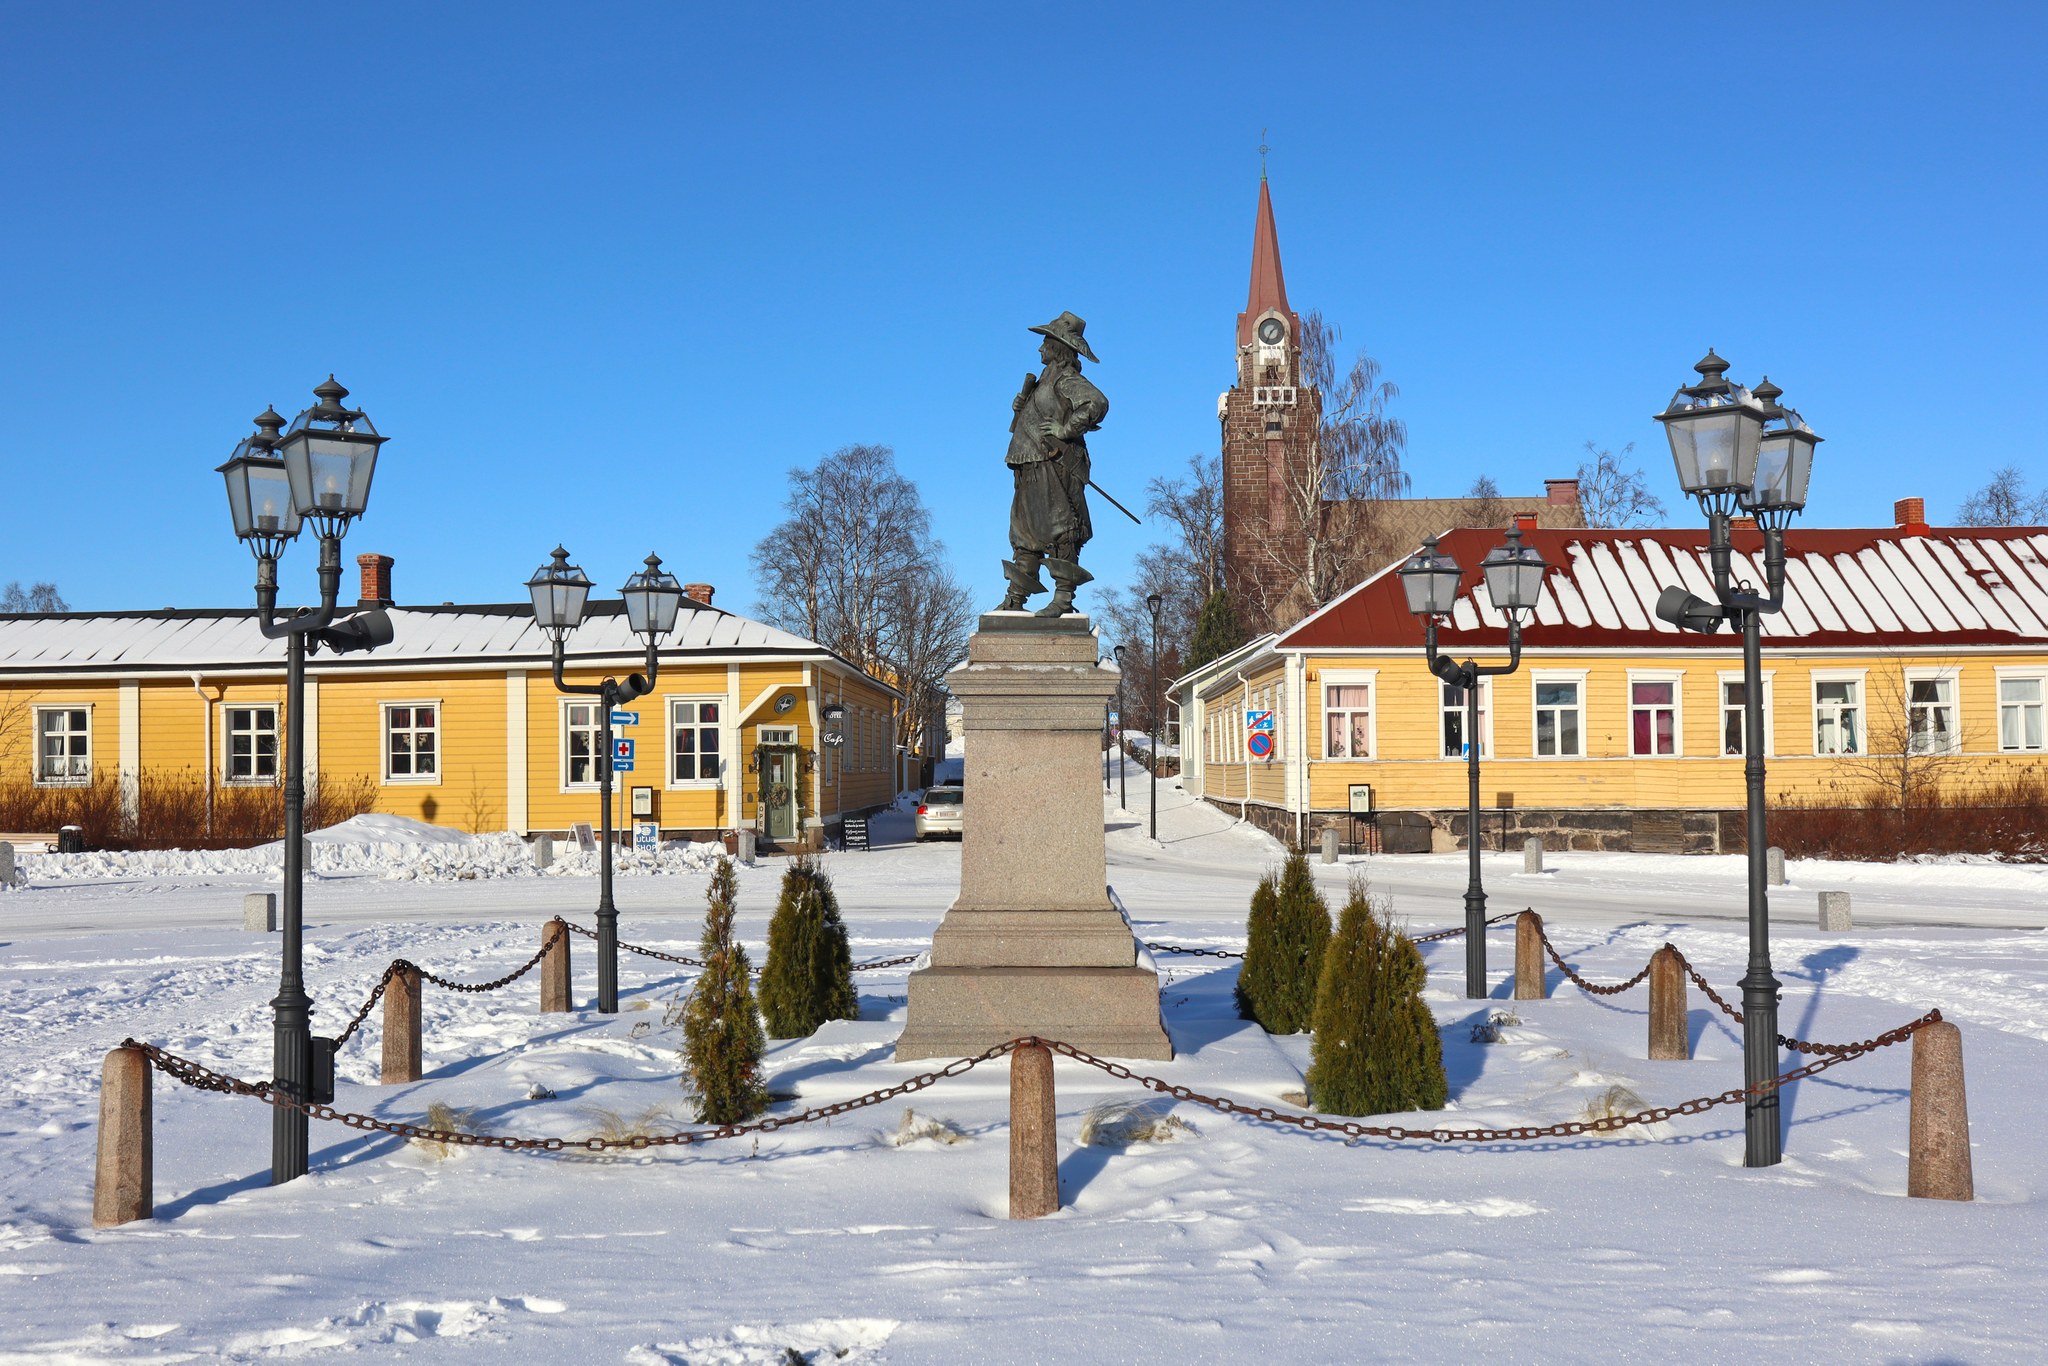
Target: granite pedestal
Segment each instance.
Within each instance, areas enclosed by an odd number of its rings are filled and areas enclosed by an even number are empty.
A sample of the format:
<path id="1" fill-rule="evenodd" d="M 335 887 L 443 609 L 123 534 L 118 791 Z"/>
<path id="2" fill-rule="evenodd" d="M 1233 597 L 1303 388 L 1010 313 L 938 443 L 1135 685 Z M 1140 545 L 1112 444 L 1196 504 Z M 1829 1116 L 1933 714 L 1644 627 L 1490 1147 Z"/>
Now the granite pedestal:
<path id="1" fill-rule="evenodd" d="M 965 750 L 961 891 L 934 936 L 929 967 L 910 975 L 906 1024 L 895 1051 L 899 1060 L 972 1055 L 1017 1036 L 1038 1035 L 1108 1056 L 1167 1060 L 1173 1052 L 1161 1022 L 1157 977 L 1139 964 L 1133 930 L 1108 899 L 1099 772 L 1102 715 L 1118 676 L 1096 660 L 1097 641 L 1085 616 L 1039 619 L 1026 613 L 989 613 L 969 643 L 968 662 L 948 674 L 948 686 L 962 702 Z"/>

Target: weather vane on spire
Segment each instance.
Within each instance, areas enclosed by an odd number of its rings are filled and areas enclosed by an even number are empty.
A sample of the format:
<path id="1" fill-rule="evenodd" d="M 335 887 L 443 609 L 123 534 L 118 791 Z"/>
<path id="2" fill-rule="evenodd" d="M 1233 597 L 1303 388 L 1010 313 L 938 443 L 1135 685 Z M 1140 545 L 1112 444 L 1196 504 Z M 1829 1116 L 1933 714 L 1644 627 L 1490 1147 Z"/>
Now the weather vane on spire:
<path id="1" fill-rule="evenodd" d="M 1267 128 L 1261 127 L 1261 142 L 1257 149 L 1261 158 L 1261 176 L 1262 180 L 1266 179 L 1266 157 L 1270 150 L 1266 142 Z"/>

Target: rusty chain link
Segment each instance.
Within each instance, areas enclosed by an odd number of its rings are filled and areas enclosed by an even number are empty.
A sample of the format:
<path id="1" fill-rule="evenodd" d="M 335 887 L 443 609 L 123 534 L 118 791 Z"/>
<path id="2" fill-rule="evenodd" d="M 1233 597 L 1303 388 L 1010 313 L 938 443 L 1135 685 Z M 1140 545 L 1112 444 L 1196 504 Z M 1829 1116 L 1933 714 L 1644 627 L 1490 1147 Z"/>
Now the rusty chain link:
<path id="1" fill-rule="evenodd" d="M 1331 1133 L 1348 1139 L 1425 1140 L 1440 1143 L 1491 1143 L 1577 1137 L 1690 1115 L 1748 1099 L 1751 1089 L 1741 1087 L 1627 1115 L 1503 1129 L 1414 1129 L 1283 1113 L 1268 1106 L 1247 1105 L 1141 1073 L 1059 1041 L 1024 1036 L 875 1092 L 790 1115 L 661 1135 L 638 1135 L 623 1139 L 524 1138 L 439 1129 L 340 1110 L 331 1105 L 305 1101 L 268 1082 L 248 1082 L 213 1070 L 130 1037 L 121 1046 L 141 1050 L 152 1065 L 172 1079 L 196 1089 L 246 1096 L 356 1129 L 459 1146 L 521 1151 L 601 1153 L 687 1146 L 717 1139 L 772 1132 L 865 1108 L 921 1090 L 1027 1046 L 1037 1045 L 1157 1093 L 1223 1113 L 1309 1132 Z M 1943 1018 L 1937 1009 L 1925 1016 L 1858 1044 L 1835 1046 L 1829 1054 L 1755 1087 L 1758 1096 L 1907 1038 Z"/>
<path id="2" fill-rule="evenodd" d="M 619 948 L 632 953 L 685 966 L 701 968 L 705 966 L 702 960 L 666 952 L 626 942 L 620 940 Z M 922 952 L 854 964 L 849 969 L 854 972 L 873 971 L 912 963 L 922 956 Z M 563 921 L 572 932 L 593 940 L 599 938 L 596 930 L 571 922 Z"/>
<path id="3" fill-rule="evenodd" d="M 1192 956 L 1205 956 L 1223 959 L 1244 959 L 1246 952 L 1209 948 L 1198 948 L 1166 943 L 1145 942 L 1143 946 L 1149 951 Z M 1462 925 L 1452 928 L 1410 938 L 1417 945 L 1461 936 L 1466 932 Z M 1520 912 L 1509 912 L 1491 917 L 1485 922 L 1488 928 L 1516 918 Z"/>
<path id="4" fill-rule="evenodd" d="M 477 994 L 498 990 L 521 978 L 537 965 L 561 938 L 561 930 L 549 934 L 538 951 L 521 966 L 502 977 L 483 983 L 460 983 L 428 971 L 406 959 L 396 959 L 389 966 L 348 1025 L 336 1038 L 337 1047 L 347 1042 L 360 1027 L 399 971 L 410 968 L 423 980 L 452 991 Z"/>

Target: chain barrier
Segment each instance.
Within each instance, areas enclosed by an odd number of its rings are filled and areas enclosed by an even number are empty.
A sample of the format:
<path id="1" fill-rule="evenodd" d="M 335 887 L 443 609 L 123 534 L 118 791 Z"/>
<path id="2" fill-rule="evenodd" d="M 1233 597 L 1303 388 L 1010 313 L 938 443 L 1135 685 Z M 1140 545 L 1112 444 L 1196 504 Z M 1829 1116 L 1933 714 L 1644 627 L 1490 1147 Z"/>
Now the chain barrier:
<path id="1" fill-rule="evenodd" d="M 666 952 L 626 942 L 620 940 L 618 948 L 635 954 L 685 966 L 701 968 L 705 966 L 702 960 Z M 855 972 L 872 971 L 910 964 L 922 957 L 922 952 L 853 964 L 849 970 Z M 564 920 L 569 930 L 589 939 L 595 940 L 599 937 L 597 930 Z"/>
<path id="2" fill-rule="evenodd" d="M 1328 1133 L 1352 1140 L 1375 1138 L 1398 1142 L 1494 1143 L 1582 1137 L 1696 1114 L 1749 1099 L 1752 1089 L 1742 1087 L 1621 1116 L 1501 1129 L 1407 1128 L 1284 1113 L 1267 1106 L 1245 1104 L 1135 1071 L 1064 1042 L 1026 1036 L 1014 1039 L 886 1088 L 795 1114 L 662 1135 L 638 1135 L 621 1139 L 528 1138 L 440 1129 L 341 1110 L 327 1104 L 305 1101 L 268 1082 L 250 1082 L 224 1074 L 130 1037 L 121 1045 L 141 1050 L 152 1065 L 173 1080 L 195 1089 L 245 1096 L 354 1129 L 457 1146 L 519 1151 L 603 1153 L 689 1146 L 714 1140 L 770 1132 L 845 1114 L 924 1089 L 1033 1044 L 1162 1095 L 1226 1114 L 1312 1133 Z M 1858 1044 L 1837 1046 L 1827 1055 L 1756 1086 L 1756 1096 L 1903 1040 L 1943 1018 L 1938 1010 Z"/>
<path id="3" fill-rule="evenodd" d="M 1549 957 L 1566 976 L 1583 990 L 1596 995 L 1614 995 L 1643 982 L 1651 970 L 1648 965 L 1639 973 L 1619 985 L 1603 986 L 1590 982 L 1565 963 L 1549 936 L 1539 917 L 1539 936 Z M 1681 968 L 1696 987 L 1727 1016 L 1739 1023 L 1746 1023 L 1744 1012 L 1732 1004 L 1719 993 L 1677 947 L 1667 942 L 1663 947 L 1674 954 Z M 1869 1049 L 1866 1044 L 1831 1044 L 1805 1040 L 1780 1033 L 1775 1036 L 1778 1047 L 1806 1055 L 1852 1055 Z"/>
<path id="4" fill-rule="evenodd" d="M 410 967 L 422 980 L 455 992 L 479 994 L 501 989 L 529 973 L 561 939 L 561 930 L 549 934 L 538 951 L 521 966 L 502 977 L 483 983 L 461 983 L 428 971 L 406 959 L 397 959 L 392 962 L 347 1026 L 336 1038 L 336 1048 L 346 1043 L 358 1030 L 399 971 Z"/>
<path id="5" fill-rule="evenodd" d="M 1166 943 L 1145 942 L 1144 947 L 1150 951 L 1191 956 L 1204 956 L 1225 959 L 1244 959 L 1246 952 L 1209 948 L 1198 948 Z M 1463 926 L 1411 937 L 1411 942 L 1418 945 L 1461 936 L 1466 932 Z M 1487 919 L 1485 923 L 1489 928 L 1517 918 L 1520 912 L 1507 912 Z"/>

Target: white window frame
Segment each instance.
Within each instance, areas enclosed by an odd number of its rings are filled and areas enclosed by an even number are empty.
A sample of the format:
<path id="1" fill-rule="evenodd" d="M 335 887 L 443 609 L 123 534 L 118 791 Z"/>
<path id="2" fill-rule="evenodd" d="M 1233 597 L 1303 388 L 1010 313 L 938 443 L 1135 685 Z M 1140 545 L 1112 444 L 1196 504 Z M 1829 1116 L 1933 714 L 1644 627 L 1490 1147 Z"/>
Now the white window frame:
<path id="1" fill-rule="evenodd" d="M 1344 670 L 1322 669 L 1315 683 L 1321 690 L 1321 721 L 1318 759 L 1322 761 L 1342 763 L 1373 761 L 1378 757 L 1377 728 L 1379 713 L 1377 690 L 1377 670 Z M 1329 704 L 1329 689 L 1340 687 L 1365 687 L 1368 693 L 1366 706 L 1368 747 L 1366 753 L 1335 756 L 1329 755 L 1329 719 L 1332 709 Z M 1339 708 L 1343 711 L 1356 711 L 1349 708 Z"/>
<path id="2" fill-rule="evenodd" d="M 1744 672 L 1740 669 L 1719 671 L 1716 683 L 1716 716 L 1719 723 L 1714 736 L 1714 748 L 1717 755 L 1724 758 L 1746 758 L 1746 755 L 1731 755 L 1725 752 L 1725 739 L 1727 712 L 1731 710 L 1726 701 L 1725 684 L 1745 682 Z M 1774 738 L 1775 723 L 1774 706 L 1773 670 L 1764 670 L 1762 674 L 1763 738 L 1763 758 L 1775 757 Z"/>
<path id="3" fill-rule="evenodd" d="M 282 706 L 273 702 L 224 702 L 220 703 L 218 774 L 222 785 L 236 787 L 270 787 L 279 785 L 284 770 L 283 737 L 281 726 Z M 271 724 L 267 730 L 273 741 L 272 757 L 274 772 L 269 776 L 236 776 L 233 772 L 233 716 L 239 712 L 255 713 L 269 711 Z M 252 739 L 251 759 L 253 768 L 255 757 L 253 738 L 264 731 L 253 729 L 249 733 Z"/>
<path id="4" fill-rule="evenodd" d="M 1587 755 L 1589 732 L 1587 717 L 1588 669 L 1530 669 L 1530 730 L 1531 756 L 1541 760 L 1582 759 Z M 1541 685 L 1574 684 L 1577 690 L 1577 700 L 1572 708 L 1578 716 L 1578 751 L 1570 753 L 1543 754 L 1538 747 L 1540 734 L 1539 717 L 1544 710 L 1564 710 L 1555 706 L 1548 707 L 1538 702 L 1538 690 Z"/>
<path id="5" fill-rule="evenodd" d="M 778 745 L 793 747 L 798 743 L 798 728 L 790 725 L 762 725 L 757 728 L 757 744 L 761 746 Z"/>
<path id="6" fill-rule="evenodd" d="M 726 751 L 726 716 L 727 700 L 724 694 L 673 695 L 665 699 L 665 718 L 666 786 L 672 790 L 704 790 L 721 788 L 731 757 Z M 699 758 L 699 777 L 684 779 L 677 776 L 675 737 L 682 724 L 678 720 L 678 712 L 685 706 L 695 708 L 705 704 L 719 707 L 718 720 L 708 723 L 695 718 L 688 727 L 698 732 L 700 747 L 702 731 L 711 730 L 718 734 L 719 775 L 709 778 L 701 776 L 701 747 L 696 751 Z"/>
<path id="7" fill-rule="evenodd" d="M 2037 666 L 1994 666 L 1995 681 L 1994 698 L 1997 708 L 1997 748 L 2000 753 L 2021 754 L 2048 752 L 2048 668 Z M 2043 744 L 2029 748 L 2023 744 L 2009 747 L 2005 744 L 2005 711 L 2008 706 L 2019 708 L 2031 706 L 2041 709 Z M 2007 703 L 2003 696 L 2004 683 L 2008 681 L 2033 681 L 2040 686 L 2041 700 L 2033 703 Z"/>
<path id="8" fill-rule="evenodd" d="M 1847 670 L 1816 670 L 1809 677 L 1809 742 L 1816 757 L 1837 758 L 1847 756 L 1861 758 L 1870 753 L 1869 696 L 1867 682 L 1867 669 Z M 1842 682 L 1855 683 L 1857 700 L 1852 704 L 1858 719 L 1858 749 L 1851 751 L 1822 751 L 1819 746 L 1821 704 L 1818 694 L 1821 685 Z"/>
<path id="9" fill-rule="evenodd" d="M 1961 671 L 1958 665 L 1941 666 L 1908 666 L 1903 671 L 1904 704 L 1906 724 L 1906 745 L 1916 755 L 1932 757 L 1960 755 L 1963 751 L 1963 729 Z M 1912 699 L 1913 685 L 1919 682 L 1947 683 L 1949 696 L 1946 703 L 1928 704 L 1945 706 L 1950 714 L 1950 738 L 1948 747 L 1940 749 L 1912 749 L 1911 718 L 1915 705 Z"/>
<path id="10" fill-rule="evenodd" d="M 1631 669 L 1627 671 L 1626 720 L 1625 730 L 1630 758 L 1667 759 L 1684 757 L 1684 670 L 1641 670 Z M 1634 688 L 1638 683 L 1651 684 L 1668 683 L 1672 686 L 1673 750 L 1670 754 L 1640 753 L 1635 750 L 1634 717 L 1638 707 L 1634 700 Z M 1656 739 L 1652 726 L 1652 743 Z M 1656 710 L 1653 706 L 1644 710 Z M 1717 739 L 1716 752 L 1720 747 Z"/>
<path id="11" fill-rule="evenodd" d="M 601 748 L 603 729 L 602 699 L 594 700 L 583 698 L 567 697 L 560 700 L 558 715 L 558 770 L 559 790 L 564 793 L 597 791 L 600 787 L 598 763 L 607 757 L 597 752 Z M 591 779 L 572 782 L 570 775 L 570 740 L 573 731 L 587 729 L 593 737 Z M 592 719 L 587 727 L 572 726 L 570 712 L 579 707 L 589 709 Z"/>
<path id="12" fill-rule="evenodd" d="M 94 729 L 94 703 L 50 703 L 33 706 L 31 754 L 33 785 L 40 788 L 76 788 L 89 787 L 93 781 Z M 44 715 L 70 712 L 85 712 L 85 736 L 84 773 L 76 775 L 45 776 L 43 764 Z M 77 734 L 66 727 L 67 736 Z M 66 754 L 67 761 L 76 757 Z"/>
<path id="13" fill-rule="evenodd" d="M 1478 685 L 1480 710 L 1480 757 L 1482 761 L 1493 757 L 1494 706 L 1495 702 L 1494 675 L 1480 678 Z M 1451 762 L 1467 762 L 1465 754 L 1452 755 L 1444 753 L 1445 716 L 1455 710 L 1462 726 L 1467 711 L 1462 700 L 1454 706 L 1444 700 L 1444 690 L 1451 686 L 1438 680 L 1436 684 L 1436 721 L 1432 742 L 1439 758 Z"/>
<path id="14" fill-rule="evenodd" d="M 380 700 L 379 706 L 380 766 L 380 784 L 390 786 L 437 786 L 441 784 L 445 763 L 444 726 L 445 713 L 442 700 L 438 698 Z M 434 772 L 430 774 L 393 774 L 391 764 L 391 741 L 392 729 L 391 712 L 393 708 L 433 708 L 434 722 L 430 728 L 411 724 L 403 728 L 414 735 L 430 729 L 434 739 Z"/>

